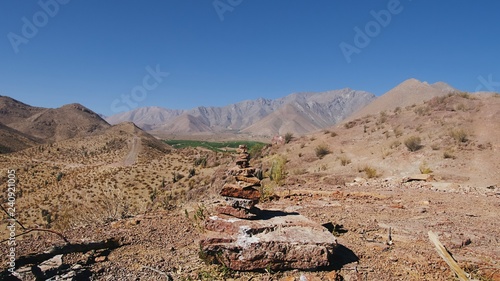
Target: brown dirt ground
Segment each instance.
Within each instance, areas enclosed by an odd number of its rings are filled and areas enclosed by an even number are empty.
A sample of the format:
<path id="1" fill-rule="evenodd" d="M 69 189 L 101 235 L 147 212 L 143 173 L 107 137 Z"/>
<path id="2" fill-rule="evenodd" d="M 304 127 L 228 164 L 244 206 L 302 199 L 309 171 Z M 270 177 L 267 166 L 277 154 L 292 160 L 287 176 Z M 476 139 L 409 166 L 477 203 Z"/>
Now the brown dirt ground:
<path id="1" fill-rule="evenodd" d="M 340 269 L 325 269 L 313 272 L 290 271 L 274 273 L 232 272 L 220 266 L 204 264 L 198 256 L 198 242 L 202 232 L 201 222 L 192 216 L 201 206 L 194 204 L 188 205 L 181 209 L 168 212 L 157 212 L 102 225 L 73 229 L 65 233 L 72 242 L 87 241 L 98 241 L 113 237 L 121 237 L 129 244 L 107 253 L 93 252 L 63 256 L 63 262 L 69 264 L 81 263 L 92 272 L 94 280 L 160 280 L 165 276 L 152 268 L 168 274 L 175 280 L 299 280 L 303 274 L 308 280 L 329 280 L 334 274 L 341 275 L 346 280 L 454 280 L 453 275 L 444 261 L 439 257 L 427 235 L 428 230 L 434 231 L 462 268 L 479 280 L 500 280 L 500 223 L 498 216 L 500 209 L 500 192 L 494 191 L 482 195 L 477 192 L 443 192 L 432 190 L 427 183 L 412 183 L 400 184 L 376 180 L 342 186 L 327 185 L 296 188 L 275 190 L 283 196 L 277 201 L 261 203 L 260 208 L 296 211 L 320 223 L 330 222 L 343 226 L 337 235 L 340 244 L 357 257 L 358 261 L 342 264 Z M 47 250 L 53 245 L 63 243 L 56 235 L 44 234 L 35 234 L 19 243 L 17 250 L 19 255 Z M 104 262 L 93 262 L 98 255 L 108 255 Z M 207 215 L 215 201 L 201 203 L 207 208 Z M 389 227 L 392 232 L 392 245 L 388 245 Z M 189 219 L 185 213 L 186 209 L 189 213 Z M 6 251 L 4 244 L 1 251 Z"/>

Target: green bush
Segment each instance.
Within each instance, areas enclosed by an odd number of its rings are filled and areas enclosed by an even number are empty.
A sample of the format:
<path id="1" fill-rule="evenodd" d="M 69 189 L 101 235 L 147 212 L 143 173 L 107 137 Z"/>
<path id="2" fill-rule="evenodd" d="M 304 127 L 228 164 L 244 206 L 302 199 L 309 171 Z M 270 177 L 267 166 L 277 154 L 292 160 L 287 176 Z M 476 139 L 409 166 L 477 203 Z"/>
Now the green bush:
<path id="1" fill-rule="evenodd" d="M 257 143 L 249 148 L 248 152 L 250 156 L 251 159 L 256 159 L 262 156 L 263 150 L 264 149 L 266 145 L 263 143 Z"/>
<path id="2" fill-rule="evenodd" d="M 279 185 L 280 184 L 282 184 L 285 179 L 286 175 L 286 168 L 285 168 L 287 160 L 285 156 L 277 155 L 279 156 L 275 156 L 272 162 L 271 168 L 269 172 L 269 179 Z"/>

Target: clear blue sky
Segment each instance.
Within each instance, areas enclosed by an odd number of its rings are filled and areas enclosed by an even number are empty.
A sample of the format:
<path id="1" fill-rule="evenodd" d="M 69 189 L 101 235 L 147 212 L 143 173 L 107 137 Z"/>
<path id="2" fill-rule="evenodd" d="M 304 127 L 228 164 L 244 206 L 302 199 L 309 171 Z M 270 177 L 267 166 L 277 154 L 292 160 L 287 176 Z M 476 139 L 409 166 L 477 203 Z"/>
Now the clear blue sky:
<path id="1" fill-rule="evenodd" d="M 429 82 L 444 81 L 459 89 L 473 92 L 476 88 L 500 90 L 500 45 L 500 1 L 404 0 L 335 0 L 302 1 L 236 0 L 106 0 L 47 0 L 35 1 L 1 0 L 0 5 L 0 95 L 7 95 L 35 106 L 58 107 L 68 103 L 78 102 L 99 113 L 108 115 L 137 106 L 159 106 L 176 109 L 188 109 L 199 105 L 221 106 L 247 99 L 281 97 L 293 92 L 330 90 L 348 87 L 380 95 L 410 77 Z M 340 46 L 349 46 L 350 55 L 345 55 Z M 160 71 L 155 80 L 149 72 Z M 128 96 L 130 103 L 123 102 L 123 96 Z M 494 82 L 481 86 L 488 79 Z"/>

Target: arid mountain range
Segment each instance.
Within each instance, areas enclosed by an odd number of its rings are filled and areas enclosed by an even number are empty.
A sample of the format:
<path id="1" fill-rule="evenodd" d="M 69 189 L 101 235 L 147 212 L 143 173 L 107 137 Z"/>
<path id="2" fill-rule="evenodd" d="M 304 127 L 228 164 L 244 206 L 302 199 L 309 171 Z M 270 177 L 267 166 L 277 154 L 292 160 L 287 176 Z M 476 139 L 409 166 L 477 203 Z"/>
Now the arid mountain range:
<path id="1" fill-rule="evenodd" d="M 297 136 L 302 135 L 330 127 L 344 120 L 352 120 L 367 115 L 419 103 L 457 90 L 443 82 L 429 84 L 412 78 L 403 82 L 379 98 L 367 92 L 345 89 L 316 93 L 296 93 L 277 99 L 266 99 L 248 100 L 222 107 L 197 107 L 190 110 L 175 110 L 158 107 L 145 107 L 103 118 L 80 104 L 69 104 L 56 109 L 31 106 L 6 96 L 0 96 L 0 151 L 5 152 L 15 151 L 41 143 L 51 143 L 76 137 L 83 137 L 98 133 L 114 125 L 124 122 L 132 122 L 140 128 L 160 138 L 179 137 L 203 137 L 218 136 L 224 138 L 241 138 L 265 140 L 280 134 L 291 133 Z"/>
<path id="2" fill-rule="evenodd" d="M 367 92 L 347 89 L 316 93 L 295 93 L 279 99 L 268 99 L 260 98 L 256 100 L 247 100 L 222 107 L 197 107 L 190 110 L 174 110 L 157 107 L 145 107 L 114 115 L 105 119 L 111 124 L 115 124 L 126 121 L 133 122 L 138 126 L 157 135 L 168 134 L 184 134 L 243 133 L 250 135 L 263 135 L 267 137 L 288 132 L 296 134 L 303 134 L 335 124 L 368 104 L 375 99 L 374 95 Z"/>

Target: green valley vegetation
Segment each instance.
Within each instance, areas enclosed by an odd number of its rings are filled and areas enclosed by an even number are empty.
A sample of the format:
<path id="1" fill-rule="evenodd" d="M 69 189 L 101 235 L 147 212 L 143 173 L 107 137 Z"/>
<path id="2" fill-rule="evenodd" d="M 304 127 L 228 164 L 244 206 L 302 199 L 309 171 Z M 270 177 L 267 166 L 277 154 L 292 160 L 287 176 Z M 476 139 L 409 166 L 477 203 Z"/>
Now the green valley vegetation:
<path id="1" fill-rule="evenodd" d="M 238 146 L 243 144 L 247 146 L 250 152 L 252 148 L 260 150 L 267 144 L 261 142 L 251 141 L 238 141 L 216 142 L 207 141 L 191 140 L 164 140 L 164 142 L 170 145 L 174 148 L 179 149 L 189 147 L 202 147 L 214 151 L 221 152 L 230 151 L 234 151 Z"/>

